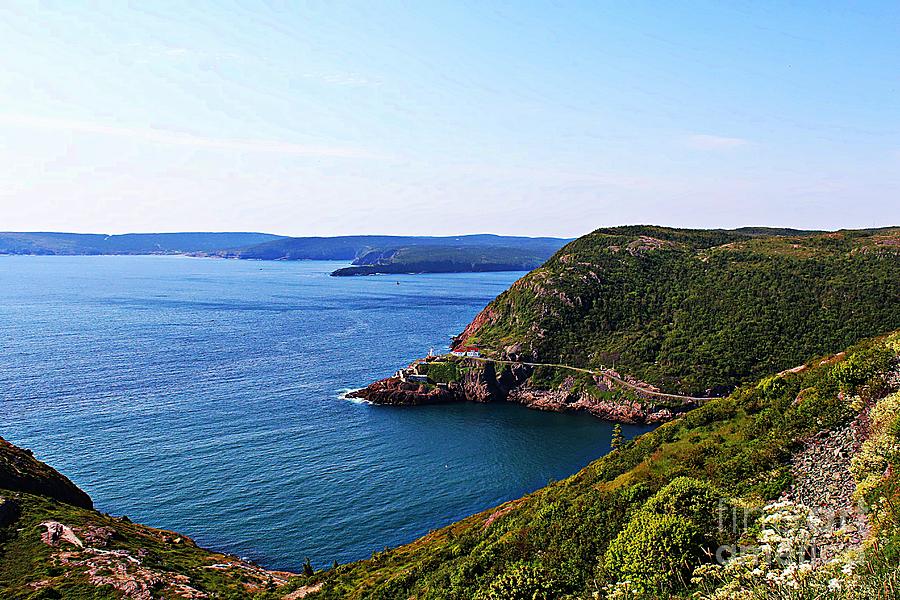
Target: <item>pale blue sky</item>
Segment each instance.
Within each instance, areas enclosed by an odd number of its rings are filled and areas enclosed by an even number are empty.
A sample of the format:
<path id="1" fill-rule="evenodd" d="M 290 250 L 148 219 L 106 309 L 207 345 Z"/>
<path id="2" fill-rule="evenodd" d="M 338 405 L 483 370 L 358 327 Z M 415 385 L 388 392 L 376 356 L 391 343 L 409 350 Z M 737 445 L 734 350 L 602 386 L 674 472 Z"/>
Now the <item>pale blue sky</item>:
<path id="1" fill-rule="evenodd" d="M 600 226 L 635 223 L 706 227 L 760 225 L 826 228 L 900 225 L 900 3 L 662 2 L 208 2 L 6 2 L 0 7 L 0 230 L 131 231 L 256 230 L 295 235 L 329 235 L 362 233 L 579 235 Z"/>

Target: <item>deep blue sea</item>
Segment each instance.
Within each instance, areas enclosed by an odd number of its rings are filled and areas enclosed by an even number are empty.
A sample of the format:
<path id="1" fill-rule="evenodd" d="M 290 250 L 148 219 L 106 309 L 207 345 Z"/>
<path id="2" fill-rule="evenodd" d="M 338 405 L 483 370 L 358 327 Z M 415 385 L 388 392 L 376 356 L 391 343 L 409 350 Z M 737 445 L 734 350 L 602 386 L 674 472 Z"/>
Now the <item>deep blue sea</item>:
<path id="1" fill-rule="evenodd" d="M 516 406 L 467 404 L 409 408 L 376 407 L 340 399 L 341 393 L 387 375 L 433 348 L 442 349 L 486 303 L 509 286 L 521 273 L 447 274 L 333 279 L 327 274 L 343 262 L 265 262 L 164 257 L 0 257 L 0 435 L 62 471 L 92 496 L 99 510 L 187 534 L 203 545 L 247 557 L 271 568 L 298 569 L 308 555 L 316 566 L 361 558 L 378 549 L 407 542 L 428 531 L 570 475 L 608 450 L 611 426 L 589 416 L 543 413 Z M 629 437 L 644 429 L 626 426 Z"/>

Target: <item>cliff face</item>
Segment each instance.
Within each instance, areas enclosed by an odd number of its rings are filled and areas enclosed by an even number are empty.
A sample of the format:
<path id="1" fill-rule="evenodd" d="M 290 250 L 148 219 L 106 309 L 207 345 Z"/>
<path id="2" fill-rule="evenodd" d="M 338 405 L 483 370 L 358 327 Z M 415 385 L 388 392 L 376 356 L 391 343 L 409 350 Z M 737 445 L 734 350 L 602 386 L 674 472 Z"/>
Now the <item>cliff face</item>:
<path id="1" fill-rule="evenodd" d="M 667 403 L 663 406 L 648 397 L 641 397 L 640 392 L 618 397 L 604 396 L 602 392 L 612 393 L 618 388 L 612 379 L 593 377 L 586 388 L 573 377 L 566 378 L 557 386 L 550 389 L 533 385 L 534 367 L 522 364 L 505 365 L 499 372 L 493 363 L 465 359 L 458 362 L 463 372 L 459 380 L 437 385 L 404 381 L 396 376 L 379 381 L 347 395 L 352 398 L 361 398 L 378 405 L 409 406 L 455 402 L 512 402 L 534 409 L 555 412 L 586 412 L 606 420 L 630 424 L 657 423 L 666 421 L 696 406 L 688 400 L 678 404 Z"/>

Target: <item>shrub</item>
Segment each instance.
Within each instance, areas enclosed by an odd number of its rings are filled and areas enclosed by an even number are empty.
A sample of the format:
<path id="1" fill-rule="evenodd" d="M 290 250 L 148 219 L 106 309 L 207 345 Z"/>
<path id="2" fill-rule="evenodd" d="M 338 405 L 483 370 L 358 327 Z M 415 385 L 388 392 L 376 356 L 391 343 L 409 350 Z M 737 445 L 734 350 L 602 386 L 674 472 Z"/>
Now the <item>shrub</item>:
<path id="1" fill-rule="evenodd" d="M 645 482 L 639 482 L 625 488 L 620 491 L 620 497 L 622 502 L 627 506 L 637 503 L 643 503 L 650 495 L 650 488 Z"/>
<path id="2" fill-rule="evenodd" d="M 762 379 L 757 386 L 757 390 L 761 392 L 766 399 L 775 399 L 788 387 L 783 377 L 779 375 L 775 375 Z"/>
<path id="3" fill-rule="evenodd" d="M 609 546 L 603 560 L 603 569 L 608 579 L 614 581 L 628 581 L 636 592 L 647 593 L 673 589 L 683 585 L 693 569 L 699 562 L 704 549 L 704 537 L 699 527 L 688 519 L 675 515 L 656 515 L 642 510 L 635 515 Z"/>
<path id="4" fill-rule="evenodd" d="M 678 477 L 662 488 L 644 505 L 642 511 L 664 515 L 675 515 L 691 520 L 700 527 L 705 535 L 711 536 L 718 521 L 719 512 L 724 505 L 730 505 L 723 494 L 708 482 L 688 477 Z"/>
<path id="5" fill-rule="evenodd" d="M 695 570 L 692 581 L 699 589 L 695 596 L 704 600 L 765 599 L 772 598 L 796 600 L 819 600 L 824 598 L 849 597 L 846 593 L 852 572 L 852 565 L 844 560 L 822 561 L 807 560 L 813 538 L 811 532 L 821 528 L 822 524 L 808 508 L 788 501 L 771 504 L 763 508 L 763 516 L 759 519 L 760 531 L 756 536 L 756 544 L 745 546 L 723 565 L 707 564 Z"/>
<path id="6" fill-rule="evenodd" d="M 889 349 L 883 346 L 878 346 L 856 352 L 845 360 L 835 365 L 833 372 L 835 378 L 844 390 L 849 390 L 868 382 L 874 375 L 887 371 L 895 356 Z"/>
<path id="7" fill-rule="evenodd" d="M 432 362 L 428 363 L 427 374 L 430 380 L 436 383 L 449 383 L 459 381 L 460 377 L 459 370 L 455 362 Z"/>
<path id="8" fill-rule="evenodd" d="M 737 412 L 737 404 L 733 398 L 725 398 L 711 401 L 704 405 L 687 413 L 683 418 L 685 427 L 690 428 L 695 428 L 718 422 L 726 421 L 734 417 Z"/>
<path id="9" fill-rule="evenodd" d="M 870 412 L 871 426 L 871 434 L 852 460 L 851 470 L 857 483 L 856 495 L 857 499 L 865 501 L 870 509 L 874 510 L 873 520 L 877 523 L 885 517 L 885 501 L 887 496 L 883 487 L 887 473 L 891 471 L 890 466 L 897 461 L 900 454 L 900 440 L 893 431 L 900 407 L 900 392 L 881 399 Z"/>
<path id="10" fill-rule="evenodd" d="M 496 579 L 492 583 L 485 592 L 479 595 L 479 600 L 553 600 L 559 597 L 561 592 L 551 574 L 542 569 L 526 563 L 519 563 L 509 569 Z"/>

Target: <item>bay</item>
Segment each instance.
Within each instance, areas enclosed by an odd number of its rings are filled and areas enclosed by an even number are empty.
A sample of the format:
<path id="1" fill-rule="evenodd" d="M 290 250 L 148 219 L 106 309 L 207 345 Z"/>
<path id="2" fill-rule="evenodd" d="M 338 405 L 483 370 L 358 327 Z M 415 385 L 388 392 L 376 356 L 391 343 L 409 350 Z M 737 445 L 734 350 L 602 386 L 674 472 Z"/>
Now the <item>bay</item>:
<path id="1" fill-rule="evenodd" d="M 89 492 L 99 510 L 189 535 L 202 545 L 249 558 L 271 568 L 298 570 L 307 555 L 317 566 L 363 558 L 375 550 L 408 542 L 434 529 L 566 477 L 609 450 L 611 425 L 588 416 L 543 413 L 516 406 L 467 404 L 406 408 L 369 406 L 341 399 L 342 393 L 385 376 L 434 348 L 441 351 L 483 306 L 524 273 L 436 274 L 332 279 L 327 273 L 345 264 L 325 261 L 265 262 L 151 256 L 44 257 L 1 256 L 0 265 L 0 436 L 29 449 Z M 629 438 L 648 428 L 624 427 Z"/>

